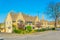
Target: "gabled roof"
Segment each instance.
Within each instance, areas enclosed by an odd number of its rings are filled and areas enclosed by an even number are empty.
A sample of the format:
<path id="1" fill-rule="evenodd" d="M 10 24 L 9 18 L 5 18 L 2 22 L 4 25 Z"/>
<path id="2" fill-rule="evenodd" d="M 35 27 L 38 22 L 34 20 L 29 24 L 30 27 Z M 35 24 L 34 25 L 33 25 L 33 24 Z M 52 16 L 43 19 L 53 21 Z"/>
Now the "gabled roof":
<path id="1" fill-rule="evenodd" d="M 16 20 L 18 16 L 19 15 L 13 12 L 10 13 L 12 20 Z"/>
<path id="2" fill-rule="evenodd" d="M 33 16 L 35 17 L 27 15 L 26 15 L 22 13 L 21 13 L 25 21 L 33 21 L 34 22 L 36 20 L 37 16 Z M 13 12 L 10 12 L 10 13 L 12 20 L 16 20 L 18 17 L 20 15 Z"/>
<path id="3" fill-rule="evenodd" d="M 36 15 L 35 17 L 23 14 L 22 14 L 24 19 L 26 20 L 24 21 L 33 21 L 33 23 L 36 19 Z"/>

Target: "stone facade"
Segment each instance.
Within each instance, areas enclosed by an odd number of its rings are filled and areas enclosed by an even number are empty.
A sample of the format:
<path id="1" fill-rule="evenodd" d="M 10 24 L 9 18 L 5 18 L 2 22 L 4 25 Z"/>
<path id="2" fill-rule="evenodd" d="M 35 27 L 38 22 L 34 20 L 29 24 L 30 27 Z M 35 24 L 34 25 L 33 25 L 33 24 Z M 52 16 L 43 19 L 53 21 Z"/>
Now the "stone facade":
<path id="1" fill-rule="evenodd" d="M 6 18 L 5 23 L 5 28 L 7 33 L 11 33 L 13 30 L 13 26 L 11 25 L 15 25 L 17 30 L 18 28 L 18 23 L 19 23 L 23 22 L 25 25 L 25 26 L 29 25 L 33 27 L 35 27 L 35 24 L 40 21 L 39 20 L 38 16 L 33 17 L 33 16 L 26 15 L 22 13 L 19 13 L 9 12 Z"/>
<path id="2" fill-rule="evenodd" d="M 39 19 L 38 16 L 32 16 L 26 15 L 22 13 L 19 13 L 9 12 L 5 20 L 4 24 L 5 28 L 5 32 L 10 33 L 12 33 L 13 29 L 13 25 L 16 25 L 14 26 L 17 30 L 18 28 L 18 24 L 22 23 L 26 26 L 25 27 L 28 25 L 32 26 L 32 29 L 34 26 L 35 29 L 42 28 L 50 27 L 54 27 L 54 22 L 50 22 L 46 20 L 45 21 L 43 16 L 42 19 Z M 42 27 L 37 27 L 36 24 L 38 24 L 39 21 L 41 26 Z M 58 25 L 59 26 L 60 28 L 60 25 Z"/>

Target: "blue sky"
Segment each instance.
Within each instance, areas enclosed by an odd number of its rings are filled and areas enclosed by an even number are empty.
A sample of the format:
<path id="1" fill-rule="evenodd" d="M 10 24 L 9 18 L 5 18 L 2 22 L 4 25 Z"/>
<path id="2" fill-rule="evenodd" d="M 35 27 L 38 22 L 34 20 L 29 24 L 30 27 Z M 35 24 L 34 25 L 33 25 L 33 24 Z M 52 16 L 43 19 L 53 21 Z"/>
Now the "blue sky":
<path id="1" fill-rule="evenodd" d="M 39 12 L 39 16 L 40 20 L 43 14 L 46 10 L 47 5 L 48 7 L 49 2 L 53 1 L 51 0 L 0 0 L 0 23 L 4 22 L 5 19 L 9 11 L 10 12 L 12 10 L 15 12 L 22 12 L 26 14 L 28 14 L 34 16 L 38 15 Z M 52 0 L 55 2 L 60 2 L 60 0 Z M 46 20 L 46 15 L 44 15 L 44 16 Z"/>

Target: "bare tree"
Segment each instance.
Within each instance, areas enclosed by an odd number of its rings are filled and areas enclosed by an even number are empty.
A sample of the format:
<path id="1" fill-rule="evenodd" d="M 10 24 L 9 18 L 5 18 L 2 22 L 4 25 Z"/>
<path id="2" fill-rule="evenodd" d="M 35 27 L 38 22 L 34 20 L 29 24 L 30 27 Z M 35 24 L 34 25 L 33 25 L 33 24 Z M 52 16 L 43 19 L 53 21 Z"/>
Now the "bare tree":
<path id="1" fill-rule="evenodd" d="M 58 18 L 60 17 L 60 2 L 56 3 L 50 3 L 48 6 L 48 8 L 47 13 L 50 18 L 54 18 L 53 19 L 55 22 L 55 27 L 57 27 Z"/>

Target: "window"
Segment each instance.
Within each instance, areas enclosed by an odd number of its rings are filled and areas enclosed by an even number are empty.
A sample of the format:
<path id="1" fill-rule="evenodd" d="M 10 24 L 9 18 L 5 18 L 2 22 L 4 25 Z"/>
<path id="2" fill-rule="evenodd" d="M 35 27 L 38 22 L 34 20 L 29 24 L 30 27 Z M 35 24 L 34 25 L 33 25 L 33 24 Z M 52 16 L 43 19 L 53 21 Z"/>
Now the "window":
<path id="1" fill-rule="evenodd" d="M 11 29 L 10 25 L 8 28 L 9 29 Z"/>
<path id="2" fill-rule="evenodd" d="M 11 21 L 5 23 L 8 25 L 11 24 Z"/>
<path id="3" fill-rule="evenodd" d="M 28 25 L 27 24 L 31 25 L 33 23 L 30 21 L 28 21 L 24 24 Z"/>
<path id="4" fill-rule="evenodd" d="M 12 21 L 14 23 L 17 21 Z"/>
<path id="5" fill-rule="evenodd" d="M 23 21 L 22 20 L 18 20 L 18 23 L 23 23 Z"/>

